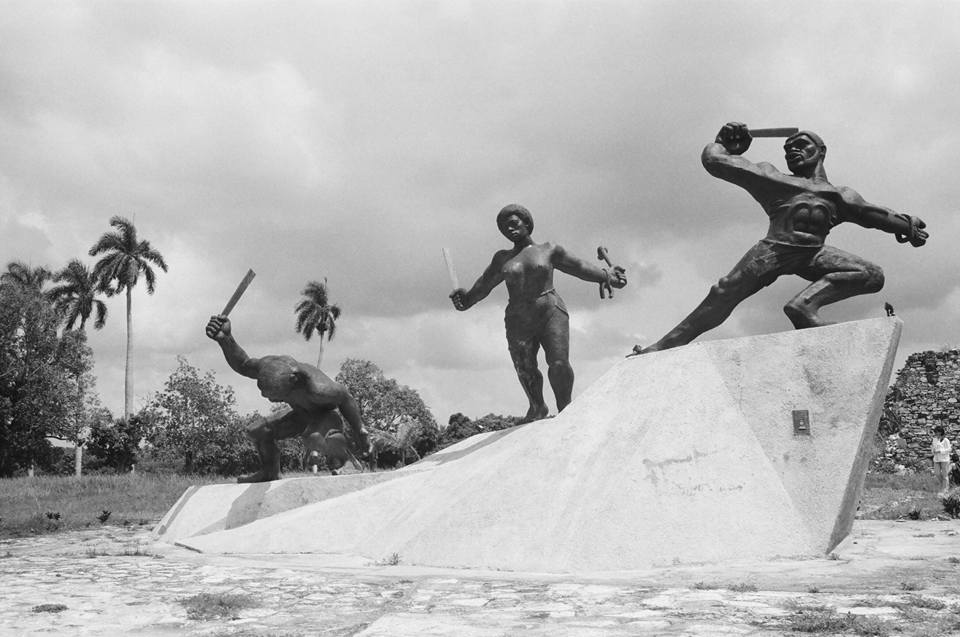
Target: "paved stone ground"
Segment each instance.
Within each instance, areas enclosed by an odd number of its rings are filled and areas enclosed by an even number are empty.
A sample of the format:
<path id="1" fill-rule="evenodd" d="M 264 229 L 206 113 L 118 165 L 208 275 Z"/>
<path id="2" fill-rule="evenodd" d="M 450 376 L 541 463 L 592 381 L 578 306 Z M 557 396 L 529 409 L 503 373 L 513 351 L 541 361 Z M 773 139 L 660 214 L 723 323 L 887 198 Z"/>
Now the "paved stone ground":
<path id="1" fill-rule="evenodd" d="M 843 634 L 866 635 L 960 635 L 960 523 L 953 521 L 888 522 L 860 521 L 832 558 L 677 567 L 639 572 L 568 576 L 421 568 L 399 564 L 391 565 L 309 555 L 267 556 L 212 556 L 154 542 L 148 530 L 112 527 L 0 542 L 0 635 L 229 635 L 394 637 L 408 635 L 504 636 L 739 635 Z M 206 593 L 227 601 L 232 594 L 256 604 L 214 619 L 190 618 L 184 601 Z"/>

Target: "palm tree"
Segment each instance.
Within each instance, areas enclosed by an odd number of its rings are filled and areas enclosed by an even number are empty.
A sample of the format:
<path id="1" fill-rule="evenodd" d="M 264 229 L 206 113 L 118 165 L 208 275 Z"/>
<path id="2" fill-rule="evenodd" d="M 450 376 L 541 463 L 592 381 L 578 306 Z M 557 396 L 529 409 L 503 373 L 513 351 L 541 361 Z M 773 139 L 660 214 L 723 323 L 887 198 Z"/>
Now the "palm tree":
<path id="1" fill-rule="evenodd" d="M 99 292 L 96 279 L 87 267 L 77 259 L 72 259 L 64 268 L 55 274 L 54 283 L 60 283 L 46 292 L 46 297 L 53 302 L 55 310 L 63 323 L 65 331 L 71 330 L 79 319 L 79 331 L 84 332 L 86 322 L 93 313 L 95 318 L 94 329 L 102 329 L 105 323 L 107 312 L 106 304 L 96 297 Z M 82 473 L 82 455 L 85 442 L 84 436 L 86 432 L 80 429 L 75 441 L 75 475 L 79 477 Z M 83 405 L 86 389 L 83 374 L 79 372 L 76 376 L 76 384 L 81 405 Z"/>
<path id="2" fill-rule="evenodd" d="M 0 286 L 11 286 L 40 295 L 43 287 L 52 277 L 52 273 L 47 268 L 40 266 L 33 268 L 26 264 L 20 261 L 15 261 L 7 264 L 7 271 L 0 275 Z"/>
<path id="3" fill-rule="evenodd" d="M 142 273 L 145 280 L 148 294 L 153 294 L 156 280 L 151 264 L 158 266 L 165 272 L 168 268 L 162 255 L 145 240 L 138 240 L 136 228 L 132 222 L 120 216 L 115 216 L 110 219 L 110 225 L 116 229 L 103 234 L 89 251 L 90 256 L 105 254 L 94 266 L 93 275 L 97 282 L 98 289 L 110 296 L 118 294 L 122 291 L 126 293 L 126 313 L 127 335 L 126 349 L 124 415 L 125 421 L 129 421 L 132 409 L 133 388 L 130 364 L 132 344 L 131 292 Z"/>
<path id="4" fill-rule="evenodd" d="M 322 362 L 324 337 L 326 334 L 328 342 L 333 338 L 336 327 L 336 320 L 340 317 L 341 311 L 339 307 L 329 303 L 326 279 L 323 283 L 311 280 L 301 292 L 304 297 L 296 306 L 295 311 L 297 315 L 296 331 L 304 336 L 305 340 L 309 341 L 314 332 L 319 333 L 320 347 L 317 364 L 318 368 Z"/>
<path id="5" fill-rule="evenodd" d="M 65 329 L 70 330 L 79 319 L 79 329 L 84 331 L 86 322 L 93 313 L 95 317 L 94 329 L 102 329 L 105 323 L 107 312 L 106 304 L 95 296 L 100 292 L 97 279 L 82 262 L 73 258 L 66 266 L 55 275 L 54 280 L 58 284 L 45 293 L 54 304 L 57 311 L 64 319 Z"/>

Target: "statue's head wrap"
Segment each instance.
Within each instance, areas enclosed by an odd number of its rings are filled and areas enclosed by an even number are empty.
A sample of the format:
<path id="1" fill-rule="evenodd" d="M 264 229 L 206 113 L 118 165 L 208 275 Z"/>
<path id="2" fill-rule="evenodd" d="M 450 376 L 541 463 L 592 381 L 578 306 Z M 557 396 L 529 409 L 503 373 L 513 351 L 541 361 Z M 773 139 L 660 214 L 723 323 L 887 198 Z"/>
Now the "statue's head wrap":
<path id="1" fill-rule="evenodd" d="M 826 146 L 820 135 L 808 130 L 801 130 L 788 137 L 785 141 L 785 145 L 790 143 L 790 142 L 798 137 L 804 136 L 810 139 L 821 149 L 821 153 L 826 152 Z"/>
<path id="2" fill-rule="evenodd" d="M 532 234 L 534 226 L 532 215 L 524 206 L 517 204 L 511 204 L 504 207 L 497 215 L 497 225 L 501 232 L 505 232 L 505 225 L 507 217 L 514 215 L 518 216 L 523 222 L 527 228 L 529 234 Z"/>

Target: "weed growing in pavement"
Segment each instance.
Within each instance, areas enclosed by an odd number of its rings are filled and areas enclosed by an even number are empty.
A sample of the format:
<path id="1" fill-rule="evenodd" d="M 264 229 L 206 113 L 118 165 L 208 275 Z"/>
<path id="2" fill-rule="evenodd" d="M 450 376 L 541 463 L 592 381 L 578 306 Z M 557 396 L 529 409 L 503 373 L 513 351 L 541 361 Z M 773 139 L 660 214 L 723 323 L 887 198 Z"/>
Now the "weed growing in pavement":
<path id="1" fill-rule="evenodd" d="M 395 566 L 401 563 L 401 558 L 399 554 L 395 552 L 389 556 L 373 563 L 378 566 Z"/>
<path id="2" fill-rule="evenodd" d="M 900 582 L 900 589 L 906 591 L 913 591 L 922 590 L 925 586 L 920 582 L 914 581 L 906 582 Z"/>
<path id="3" fill-rule="evenodd" d="M 117 556 L 124 556 L 128 557 L 132 556 L 141 557 L 159 557 L 155 554 L 148 552 L 144 546 L 139 544 L 134 547 L 126 547 L 120 553 L 112 552 L 104 549 L 88 548 L 85 552 L 85 557 L 93 559 L 98 557 Z"/>
<path id="4" fill-rule="evenodd" d="M 800 633 L 850 634 L 875 637 L 887 637 L 895 628 L 890 622 L 873 617 L 862 616 L 850 614 L 838 614 L 835 610 L 818 606 L 814 607 L 803 608 L 779 622 L 779 628 Z"/>
<path id="5" fill-rule="evenodd" d="M 759 589 L 755 585 L 748 583 L 738 583 L 729 587 L 729 590 L 736 592 L 755 592 Z"/>
<path id="6" fill-rule="evenodd" d="M 718 588 L 718 585 L 714 584 L 707 583 L 703 581 L 699 581 L 694 583 L 692 588 L 696 590 L 713 590 Z"/>
<path id="7" fill-rule="evenodd" d="M 808 593 L 812 594 L 816 594 L 822 592 L 819 588 L 815 586 L 812 586 L 807 589 Z"/>
<path id="8" fill-rule="evenodd" d="M 141 556 L 154 557 L 155 555 L 148 552 L 142 545 L 138 545 L 133 548 L 125 548 L 122 554 L 125 556 Z"/>
<path id="9" fill-rule="evenodd" d="M 67 606 L 63 604 L 41 604 L 33 607 L 31 610 L 35 613 L 40 613 L 44 612 L 57 613 L 67 610 Z"/>
<path id="10" fill-rule="evenodd" d="M 960 564 L 960 558 L 959 558 L 955 556 L 950 556 L 952 557 L 947 558 L 947 561 L 952 564 Z"/>
<path id="11" fill-rule="evenodd" d="M 914 505 L 908 510 L 907 515 L 908 519 L 913 520 L 921 520 L 922 510 L 920 506 Z"/>
<path id="12" fill-rule="evenodd" d="M 945 512 L 952 518 L 956 519 L 956 518 L 960 517 L 960 496 L 955 489 L 945 496 L 941 498 L 941 503 Z"/>
<path id="13" fill-rule="evenodd" d="M 189 619 L 202 621 L 207 620 L 238 617 L 239 612 L 247 608 L 259 607 L 259 601 L 249 595 L 229 593 L 200 593 L 200 594 L 179 600 L 186 610 Z"/>
<path id="14" fill-rule="evenodd" d="M 111 511 L 107 510 L 102 510 L 100 514 L 96 516 L 102 525 L 109 519 L 111 515 Z"/>
<path id="15" fill-rule="evenodd" d="M 826 612 L 831 610 L 830 606 L 819 604 L 807 604 L 796 599 L 785 599 L 781 605 L 783 609 L 799 612 Z"/>
<path id="16" fill-rule="evenodd" d="M 945 609 L 948 604 L 938 599 L 914 594 L 910 594 L 904 599 L 893 605 L 899 608 L 904 607 L 928 609 L 937 611 Z"/>

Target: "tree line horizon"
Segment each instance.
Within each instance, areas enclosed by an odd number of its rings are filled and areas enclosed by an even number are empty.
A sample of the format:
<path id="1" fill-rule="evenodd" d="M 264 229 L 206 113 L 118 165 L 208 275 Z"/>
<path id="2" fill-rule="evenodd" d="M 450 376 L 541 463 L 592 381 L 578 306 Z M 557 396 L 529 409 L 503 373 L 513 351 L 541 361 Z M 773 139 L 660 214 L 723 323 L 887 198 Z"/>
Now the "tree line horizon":
<path id="1" fill-rule="evenodd" d="M 48 437 L 72 441 L 77 447 L 75 474 L 81 475 L 80 449 L 88 442 L 103 463 L 119 471 L 133 467 L 141 440 L 159 446 L 186 445 L 180 469 L 190 473 L 198 468 L 227 474 L 244 464 L 242 451 L 217 454 L 217 446 L 248 446 L 242 434 L 243 425 L 253 414 L 238 416 L 232 389 L 217 385 L 211 371 L 202 374 L 182 356 L 166 384 L 141 411 L 134 413 L 132 365 L 133 349 L 132 290 L 143 282 L 152 296 L 158 281 L 158 271 L 168 272 L 168 264 L 160 251 L 140 236 L 134 223 L 121 215 L 109 219 L 111 229 L 97 238 L 87 255 L 98 258 L 91 267 L 74 257 L 58 271 L 13 260 L 0 275 L 0 477 L 9 477 L 49 455 Z M 416 391 L 389 378 L 371 361 L 347 358 L 336 377 L 357 397 L 363 418 L 378 435 L 379 448 L 399 463 L 421 456 L 476 431 L 501 428 L 514 423 L 511 418 L 489 414 L 474 422 L 460 413 L 451 416 L 445 441 L 433 416 Z M 94 356 L 87 342 L 86 328 L 89 321 L 97 331 L 106 327 L 108 312 L 102 297 L 110 297 L 125 294 L 126 332 L 123 417 L 115 419 L 100 403 L 92 373 Z M 309 279 L 295 305 L 295 331 L 307 340 L 319 336 L 317 367 L 323 362 L 324 342 L 333 339 L 342 309 L 330 300 L 327 280 Z M 207 412 L 188 424 L 177 411 L 179 405 L 191 403 L 207 405 Z M 210 458 L 198 464 L 191 449 L 206 449 L 200 456 Z"/>

